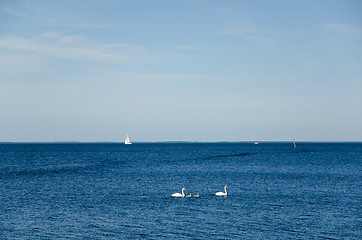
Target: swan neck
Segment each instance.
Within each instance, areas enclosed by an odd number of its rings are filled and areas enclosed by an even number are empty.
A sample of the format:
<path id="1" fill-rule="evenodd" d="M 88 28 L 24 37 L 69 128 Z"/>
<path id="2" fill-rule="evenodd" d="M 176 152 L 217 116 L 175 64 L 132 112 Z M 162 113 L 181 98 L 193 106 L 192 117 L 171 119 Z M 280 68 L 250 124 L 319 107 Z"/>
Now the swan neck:
<path id="1" fill-rule="evenodd" d="M 227 189 L 226 185 L 224 188 L 225 192 L 226 195 L 227 192 L 226 187 Z"/>
<path id="2" fill-rule="evenodd" d="M 182 187 L 182 193 L 183 197 L 185 194 L 184 193 L 184 189 Z"/>

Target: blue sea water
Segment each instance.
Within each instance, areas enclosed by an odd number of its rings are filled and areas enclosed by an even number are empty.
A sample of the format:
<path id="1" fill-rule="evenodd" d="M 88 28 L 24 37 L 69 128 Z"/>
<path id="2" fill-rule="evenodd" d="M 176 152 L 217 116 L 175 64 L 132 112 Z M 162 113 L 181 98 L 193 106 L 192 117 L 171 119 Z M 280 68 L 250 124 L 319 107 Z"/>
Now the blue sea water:
<path id="1" fill-rule="evenodd" d="M 250 143 L 141 143 L 130 145 L 111 143 L 86 144 L 0 144 L 0 239 L 214 239 L 362 239 L 362 143 L 297 143 L 297 149 L 291 143 L 261 143 L 257 145 Z M 182 187 L 186 188 L 186 194 L 200 193 L 200 198 L 172 198 L 171 193 L 180 192 Z M 224 184 L 228 186 L 228 197 L 213 196 L 216 191 L 223 191 Z"/>

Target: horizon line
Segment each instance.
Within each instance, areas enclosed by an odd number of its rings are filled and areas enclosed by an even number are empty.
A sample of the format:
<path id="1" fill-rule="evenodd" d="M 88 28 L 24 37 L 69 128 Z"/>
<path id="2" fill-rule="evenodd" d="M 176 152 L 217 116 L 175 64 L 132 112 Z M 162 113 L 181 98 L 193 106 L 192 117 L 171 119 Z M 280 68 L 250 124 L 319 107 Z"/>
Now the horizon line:
<path id="1" fill-rule="evenodd" d="M 202 141 L 182 140 L 164 140 L 160 141 L 131 141 L 136 144 L 138 143 L 142 144 L 143 143 L 260 143 L 284 143 L 293 142 L 293 140 L 266 140 L 260 141 L 250 140 L 230 141 L 226 140 L 216 141 Z M 0 144 L 38 144 L 49 144 L 66 143 L 70 144 L 74 143 L 85 144 L 99 143 L 100 144 L 105 143 L 124 144 L 124 141 L 0 141 Z M 301 140 L 295 142 L 304 143 L 362 143 L 362 140 Z"/>

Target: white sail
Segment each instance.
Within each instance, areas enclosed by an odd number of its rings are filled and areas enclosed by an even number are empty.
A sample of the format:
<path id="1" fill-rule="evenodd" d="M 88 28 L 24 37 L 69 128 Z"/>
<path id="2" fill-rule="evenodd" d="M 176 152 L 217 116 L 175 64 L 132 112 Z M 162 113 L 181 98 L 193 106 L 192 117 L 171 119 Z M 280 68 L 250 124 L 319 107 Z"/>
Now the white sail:
<path id="1" fill-rule="evenodd" d="M 128 134 L 125 140 L 125 144 L 132 144 L 128 136 Z"/>

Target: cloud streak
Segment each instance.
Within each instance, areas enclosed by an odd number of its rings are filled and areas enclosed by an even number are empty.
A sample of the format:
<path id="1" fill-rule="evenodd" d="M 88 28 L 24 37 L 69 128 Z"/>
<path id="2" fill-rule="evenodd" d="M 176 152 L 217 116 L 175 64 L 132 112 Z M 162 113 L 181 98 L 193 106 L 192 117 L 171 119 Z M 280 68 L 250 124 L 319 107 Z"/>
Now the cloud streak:
<path id="1" fill-rule="evenodd" d="M 348 24 L 334 23 L 328 23 L 330 24 L 325 24 L 323 25 L 327 30 L 340 33 L 349 34 L 355 35 L 362 36 L 362 26 Z"/>
<path id="2" fill-rule="evenodd" d="M 27 52 L 48 57 L 66 59 L 77 59 L 99 61 L 99 60 L 108 61 L 124 62 L 129 61 L 135 61 L 136 57 L 120 53 L 118 49 L 112 48 L 113 49 L 103 47 L 100 45 L 81 44 L 85 42 L 81 36 L 67 35 L 46 34 L 40 39 L 35 39 L 21 38 L 10 35 L 0 38 L 0 49 Z M 51 39 L 48 38 L 52 35 Z"/>
<path id="3" fill-rule="evenodd" d="M 111 63 L 120 64 L 124 63 L 135 64 L 156 63 L 154 62 L 178 58 L 186 53 L 203 51 L 199 48 L 184 46 L 164 46 L 152 47 L 136 46 L 131 44 L 119 43 L 106 43 L 96 44 L 90 39 L 83 35 L 75 34 L 67 34 L 63 32 L 46 32 L 38 35 L 38 37 L 32 38 L 19 37 L 13 34 L 9 34 L 2 37 L 0 35 L 0 49 L 10 55 L 18 56 L 19 54 L 37 57 L 71 60 L 80 60 L 86 62 L 93 61 L 97 62 L 101 61 Z"/>
<path id="4" fill-rule="evenodd" d="M 253 23 L 249 21 L 237 21 L 239 22 L 225 26 L 224 29 L 218 32 L 220 34 L 230 36 L 237 37 L 252 41 L 261 43 L 262 42 L 268 42 L 274 39 L 271 35 L 266 32 Z"/>

